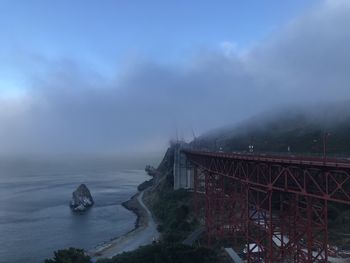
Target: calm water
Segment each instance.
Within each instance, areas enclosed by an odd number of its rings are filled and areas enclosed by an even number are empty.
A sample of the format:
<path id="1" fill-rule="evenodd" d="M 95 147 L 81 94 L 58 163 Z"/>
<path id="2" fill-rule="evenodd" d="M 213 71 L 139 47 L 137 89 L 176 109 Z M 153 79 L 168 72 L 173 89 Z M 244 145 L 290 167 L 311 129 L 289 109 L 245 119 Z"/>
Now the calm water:
<path id="1" fill-rule="evenodd" d="M 42 262 L 46 257 L 51 257 L 54 250 L 71 246 L 89 249 L 102 242 L 121 235 L 132 229 L 135 221 L 135 215 L 122 207 L 121 203 L 126 200 L 135 192 L 138 184 L 148 178 L 142 170 L 132 170 L 123 168 L 111 160 L 96 160 L 56 161 L 49 160 L 41 161 L 25 160 L 0 160 L 0 263 L 17 263 L 21 262 L 32 263 Z M 95 206 L 83 215 L 72 213 L 68 205 L 73 191 L 81 183 L 86 183 L 90 190 L 95 201 Z"/>

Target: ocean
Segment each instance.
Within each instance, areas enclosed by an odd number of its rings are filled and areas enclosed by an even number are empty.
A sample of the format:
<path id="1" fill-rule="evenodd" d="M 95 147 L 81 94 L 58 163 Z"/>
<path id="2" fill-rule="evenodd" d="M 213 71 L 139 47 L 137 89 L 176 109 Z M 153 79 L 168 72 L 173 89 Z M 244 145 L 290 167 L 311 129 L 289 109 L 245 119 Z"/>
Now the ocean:
<path id="1" fill-rule="evenodd" d="M 8 159 L 0 159 L 0 263 L 41 263 L 46 258 L 53 257 L 53 251 L 64 248 L 73 247 L 88 249 L 116 237 L 120 236 L 133 229 L 136 217 L 133 213 L 123 208 L 120 204 L 129 199 L 137 190 L 137 185 L 150 177 L 142 170 L 127 168 L 111 159 L 95 159 L 91 158 L 85 159 L 67 160 L 50 159 L 40 160 L 23 158 L 19 159 Z M 73 192 L 82 182 L 88 186 L 96 204 L 89 210 L 83 214 L 73 213 L 69 207 L 69 202 Z"/>

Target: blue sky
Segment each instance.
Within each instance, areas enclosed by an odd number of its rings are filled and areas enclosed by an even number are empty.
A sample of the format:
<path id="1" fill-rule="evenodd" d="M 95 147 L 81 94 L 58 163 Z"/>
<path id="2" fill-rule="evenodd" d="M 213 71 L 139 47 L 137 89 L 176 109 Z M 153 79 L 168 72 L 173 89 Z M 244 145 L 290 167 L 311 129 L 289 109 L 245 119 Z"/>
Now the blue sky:
<path id="1" fill-rule="evenodd" d="M 350 0 L 340 0 L 188 1 L 68 1 L 0 0 L 0 153 L 113 153 L 162 151 L 170 139 L 178 135 L 188 140 L 192 139 L 192 129 L 198 135 L 219 127 L 236 124 L 264 112 L 278 112 L 281 107 L 299 108 L 299 106 L 328 102 L 350 101 L 349 85 L 350 81 Z"/>
<path id="2" fill-rule="evenodd" d="M 0 68 L 2 72 L 0 76 L 0 84 L 2 89 L 7 89 L 26 78 L 27 70 L 33 70 L 25 61 L 26 54 L 39 55 L 49 59 L 71 59 L 80 64 L 91 67 L 96 71 L 106 76 L 112 76 L 129 57 L 149 58 L 162 63 L 175 63 L 200 49 L 215 49 L 220 47 L 220 43 L 225 42 L 233 43 L 238 49 L 246 49 L 263 39 L 294 18 L 320 2 L 315 0 L 294 0 L 284 1 L 270 0 L 260 1 L 256 0 L 240 1 L 122 1 L 71 1 L 1 0 L 0 5 Z"/>

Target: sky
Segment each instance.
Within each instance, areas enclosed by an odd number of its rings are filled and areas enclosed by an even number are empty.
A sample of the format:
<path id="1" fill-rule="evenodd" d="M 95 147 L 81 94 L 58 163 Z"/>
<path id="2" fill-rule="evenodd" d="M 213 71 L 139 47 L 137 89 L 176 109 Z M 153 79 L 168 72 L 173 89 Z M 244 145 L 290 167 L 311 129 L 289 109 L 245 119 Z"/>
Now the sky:
<path id="1" fill-rule="evenodd" d="M 0 0 L 0 154 L 45 154 L 49 153 L 92 154 L 105 154 L 164 151 L 169 140 L 177 137 L 191 140 L 193 132 L 197 135 L 215 128 L 236 123 L 267 110 L 295 103 L 301 104 L 329 101 L 347 101 L 350 96 L 348 85 L 350 80 L 350 2 L 345 0 L 224 1 L 71 1 Z"/>

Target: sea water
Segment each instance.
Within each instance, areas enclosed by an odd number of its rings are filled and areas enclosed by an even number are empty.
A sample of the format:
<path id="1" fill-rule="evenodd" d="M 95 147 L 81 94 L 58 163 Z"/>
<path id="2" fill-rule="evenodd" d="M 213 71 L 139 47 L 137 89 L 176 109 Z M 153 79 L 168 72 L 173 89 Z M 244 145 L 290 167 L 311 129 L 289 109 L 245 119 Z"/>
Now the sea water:
<path id="1" fill-rule="evenodd" d="M 121 203 L 129 199 L 131 195 L 137 192 L 137 185 L 148 178 L 144 171 L 126 168 L 110 159 L 106 159 L 53 160 L 49 159 L 41 160 L 9 158 L 11 159 L 0 159 L 0 263 L 40 263 L 46 258 L 53 257 L 53 251 L 64 248 L 73 247 L 88 249 L 116 237 L 120 236 L 133 229 L 135 221 L 135 215 L 122 207 Z M 95 202 L 94 206 L 86 212 L 82 214 L 72 212 L 69 205 L 72 193 L 81 183 L 85 183 L 90 190 Z"/>

